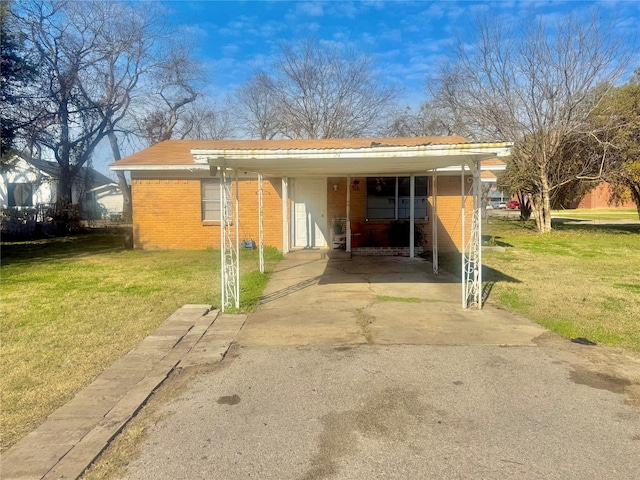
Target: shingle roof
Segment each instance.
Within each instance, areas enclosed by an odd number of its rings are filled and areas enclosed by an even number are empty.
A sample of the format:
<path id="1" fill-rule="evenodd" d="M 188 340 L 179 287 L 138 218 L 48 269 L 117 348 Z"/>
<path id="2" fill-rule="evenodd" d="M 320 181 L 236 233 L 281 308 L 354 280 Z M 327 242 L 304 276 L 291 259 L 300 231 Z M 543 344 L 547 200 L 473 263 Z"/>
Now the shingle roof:
<path id="1" fill-rule="evenodd" d="M 191 153 L 192 149 L 211 150 L 312 150 L 335 149 L 356 149 L 372 147 L 393 146 L 445 145 L 454 144 L 468 144 L 468 140 L 460 136 L 437 136 L 433 137 L 375 138 L 325 139 L 269 140 L 166 140 L 111 164 L 110 166 L 159 165 L 193 165 L 194 161 Z"/>
<path id="2" fill-rule="evenodd" d="M 49 161 L 30 157 L 22 154 L 17 156 L 35 168 L 57 179 L 60 175 L 60 165 L 56 162 Z M 114 183 L 111 179 L 94 169 L 89 167 L 81 167 L 76 178 L 83 182 L 86 176 L 88 175 L 90 187 L 93 188 Z"/>

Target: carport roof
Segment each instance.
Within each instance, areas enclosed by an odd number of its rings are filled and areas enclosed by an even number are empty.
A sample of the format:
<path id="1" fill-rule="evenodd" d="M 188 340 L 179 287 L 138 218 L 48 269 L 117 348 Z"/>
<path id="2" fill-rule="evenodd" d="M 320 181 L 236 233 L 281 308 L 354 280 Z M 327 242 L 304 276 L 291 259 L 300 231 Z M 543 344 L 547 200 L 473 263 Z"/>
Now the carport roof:
<path id="1" fill-rule="evenodd" d="M 231 168 L 277 176 L 321 176 L 372 175 L 414 173 L 437 170 L 442 171 L 460 171 L 460 166 L 472 161 L 481 160 L 483 170 L 504 170 L 504 163 L 496 157 L 509 155 L 511 143 L 471 143 L 459 136 L 434 137 L 278 140 L 171 140 L 159 143 L 110 165 L 111 170 L 176 170 L 208 168 L 212 166 Z"/>

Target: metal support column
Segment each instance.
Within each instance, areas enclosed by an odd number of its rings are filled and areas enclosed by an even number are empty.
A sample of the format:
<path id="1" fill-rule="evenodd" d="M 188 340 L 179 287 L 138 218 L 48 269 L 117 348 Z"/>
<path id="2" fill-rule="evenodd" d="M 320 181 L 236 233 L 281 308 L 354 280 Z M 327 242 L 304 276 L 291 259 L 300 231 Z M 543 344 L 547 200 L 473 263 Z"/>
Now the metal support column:
<path id="1" fill-rule="evenodd" d="M 220 220 L 221 230 L 221 311 L 223 312 L 232 307 L 239 308 L 239 265 L 238 250 L 239 244 L 237 188 L 237 171 L 235 176 L 236 184 L 236 194 L 235 211 L 236 215 L 235 232 L 232 228 L 234 210 L 231 179 L 225 167 L 220 168 L 221 175 L 220 182 L 220 212 L 221 216 Z"/>
<path id="2" fill-rule="evenodd" d="M 466 268 L 467 267 L 466 262 L 465 248 L 466 244 L 465 233 L 465 223 L 466 211 L 465 207 L 466 203 L 466 193 L 464 179 L 465 166 L 462 163 L 461 168 L 461 240 L 461 279 L 462 287 L 461 291 L 462 295 L 462 308 L 468 308 L 467 295 Z"/>
<path id="3" fill-rule="evenodd" d="M 410 178 L 410 205 L 409 207 L 410 217 L 409 254 L 410 259 L 415 257 L 415 175 L 411 173 Z"/>
<path id="4" fill-rule="evenodd" d="M 288 195 L 288 178 L 283 176 L 282 181 L 282 216 L 283 238 L 283 253 L 289 252 L 289 238 L 290 240 L 289 231 Z"/>
<path id="5" fill-rule="evenodd" d="M 463 290 L 464 294 L 463 303 L 463 308 L 468 308 L 475 304 L 478 309 L 482 308 L 482 269 L 481 246 L 481 212 L 482 198 L 479 161 L 469 165 L 472 176 L 472 182 L 467 191 L 467 195 L 472 196 L 473 204 L 473 208 L 469 214 L 463 209 L 463 228 L 466 223 L 464 217 L 467 216 L 470 223 L 470 236 L 466 243 L 466 249 L 463 244 Z M 467 196 L 463 192 L 463 197 Z"/>
<path id="6" fill-rule="evenodd" d="M 351 234 L 350 215 L 350 192 L 351 176 L 347 176 L 346 199 L 346 245 L 345 249 L 347 252 L 351 252 L 351 246 L 352 248 L 351 242 L 352 238 Z"/>
<path id="7" fill-rule="evenodd" d="M 259 226 L 259 268 L 261 273 L 264 273 L 265 270 L 264 265 L 264 229 L 263 220 L 264 216 L 263 211 L 263 178 L 262 173 L 258 173 L 258 204 Z"/>
<path id="8" fill-rule="evenodd" d="M 433 270 L 434 274 L 438 274 L 439 267 L 438 260 L 438 225 L 437 202 L 437 172 L 434 170 L 432 178 L 432 190 L 433 208 L 431 213 L 432 229 L 432 260 Z"/>

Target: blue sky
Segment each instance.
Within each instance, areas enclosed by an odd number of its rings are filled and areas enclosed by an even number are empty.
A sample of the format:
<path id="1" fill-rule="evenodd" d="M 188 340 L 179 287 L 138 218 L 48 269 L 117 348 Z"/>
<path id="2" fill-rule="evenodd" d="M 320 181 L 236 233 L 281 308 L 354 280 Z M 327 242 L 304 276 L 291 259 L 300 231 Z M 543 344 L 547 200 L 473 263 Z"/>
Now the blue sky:
<path id="1" fill-rule="evenodd" d="M 630 38 L 640 29 L 640 0 L 568 1 L 499 1 L 489 2 L 467 1 L 185 1 L 165 1 L 173 25 L 195 42 L 198 56 L 205 62 L 207 73 L 211 81 L 209 94 L 216 96 L 233 91 L 256 69 L 267 69 L 282 40 L 294 40 L 306 36 L 313 36 L 321 40 L 350 44 L 360 51 L 373 56 L 384 79 L 404 90 L 403 103 L 416 108 L 424 99 L 425 79 L 439 64 L 447 59 L 447 49 L 456 43 L 458 37 L 464 38 L 470 34 L 472 19 L 478 9 L 487 8 L 492 15 L 505 17 L 507 21 L 533 15 L 542 17 L 553 25 L 569 11 L 585 14 L 595 8 L 603 20 L 617 18 L 619 31 Z"/>
<path id="2" fill-rule="evenodd" d="M 166 8 L 171 27 L 195 44 L 196 54 L 204 63 L 209 84 L 207 88 L 208 95 L 219 100 L 232 93 L 257 69 L 268 69 L 283 40 L 295 40 L 310 35 L 320 40 L 349 44 L 358 50 L 373 57 L 384 81 L 402 89 L 401 106 L 409 106 L 415 109 L 425 100 L 426 77 L 448 58 L 448 51 L 458 40 L 468 38 L 472 33 L 472 21 L 477 10 L 487 8 L 492 16 L 502 16 L 507 22 L 524 18 L 540 17 L 554 25 L 570 11 L 585 15 L 595 8 L 604 22 L 615 17 L 618 31 L 632 43 L 640 24 L 640 0 L 562 1 L 496 1 L 490 2 L 468 1 L 269 1 L 261 0 L 247 1 L 141 0 L 159 2 Z M 94 166 L 105 173 L 109 173 L 106 166 L 111 160 L 108 149 L 101 149 L 94 155 Z M 634 66 L 630 68 L 629 74 L 640 65 L 640 56 L 636 56 Z"/>

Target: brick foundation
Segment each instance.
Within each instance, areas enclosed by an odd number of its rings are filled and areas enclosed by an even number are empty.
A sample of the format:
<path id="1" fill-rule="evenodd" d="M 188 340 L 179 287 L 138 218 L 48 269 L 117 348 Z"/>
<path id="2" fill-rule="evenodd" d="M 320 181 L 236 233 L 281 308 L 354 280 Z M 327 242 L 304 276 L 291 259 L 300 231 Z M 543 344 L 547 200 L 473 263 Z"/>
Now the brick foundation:
<path id="1" fill-rule="evenodd" d="M 398 256 L 409 257 L 410 251 L 409 247 L 360 247 L 356 248 L 353 248 L 351 253 L 355 256 Z M 424 252 L 424 247 L 415 247 L 414 254 L 417 256 Z"/>

